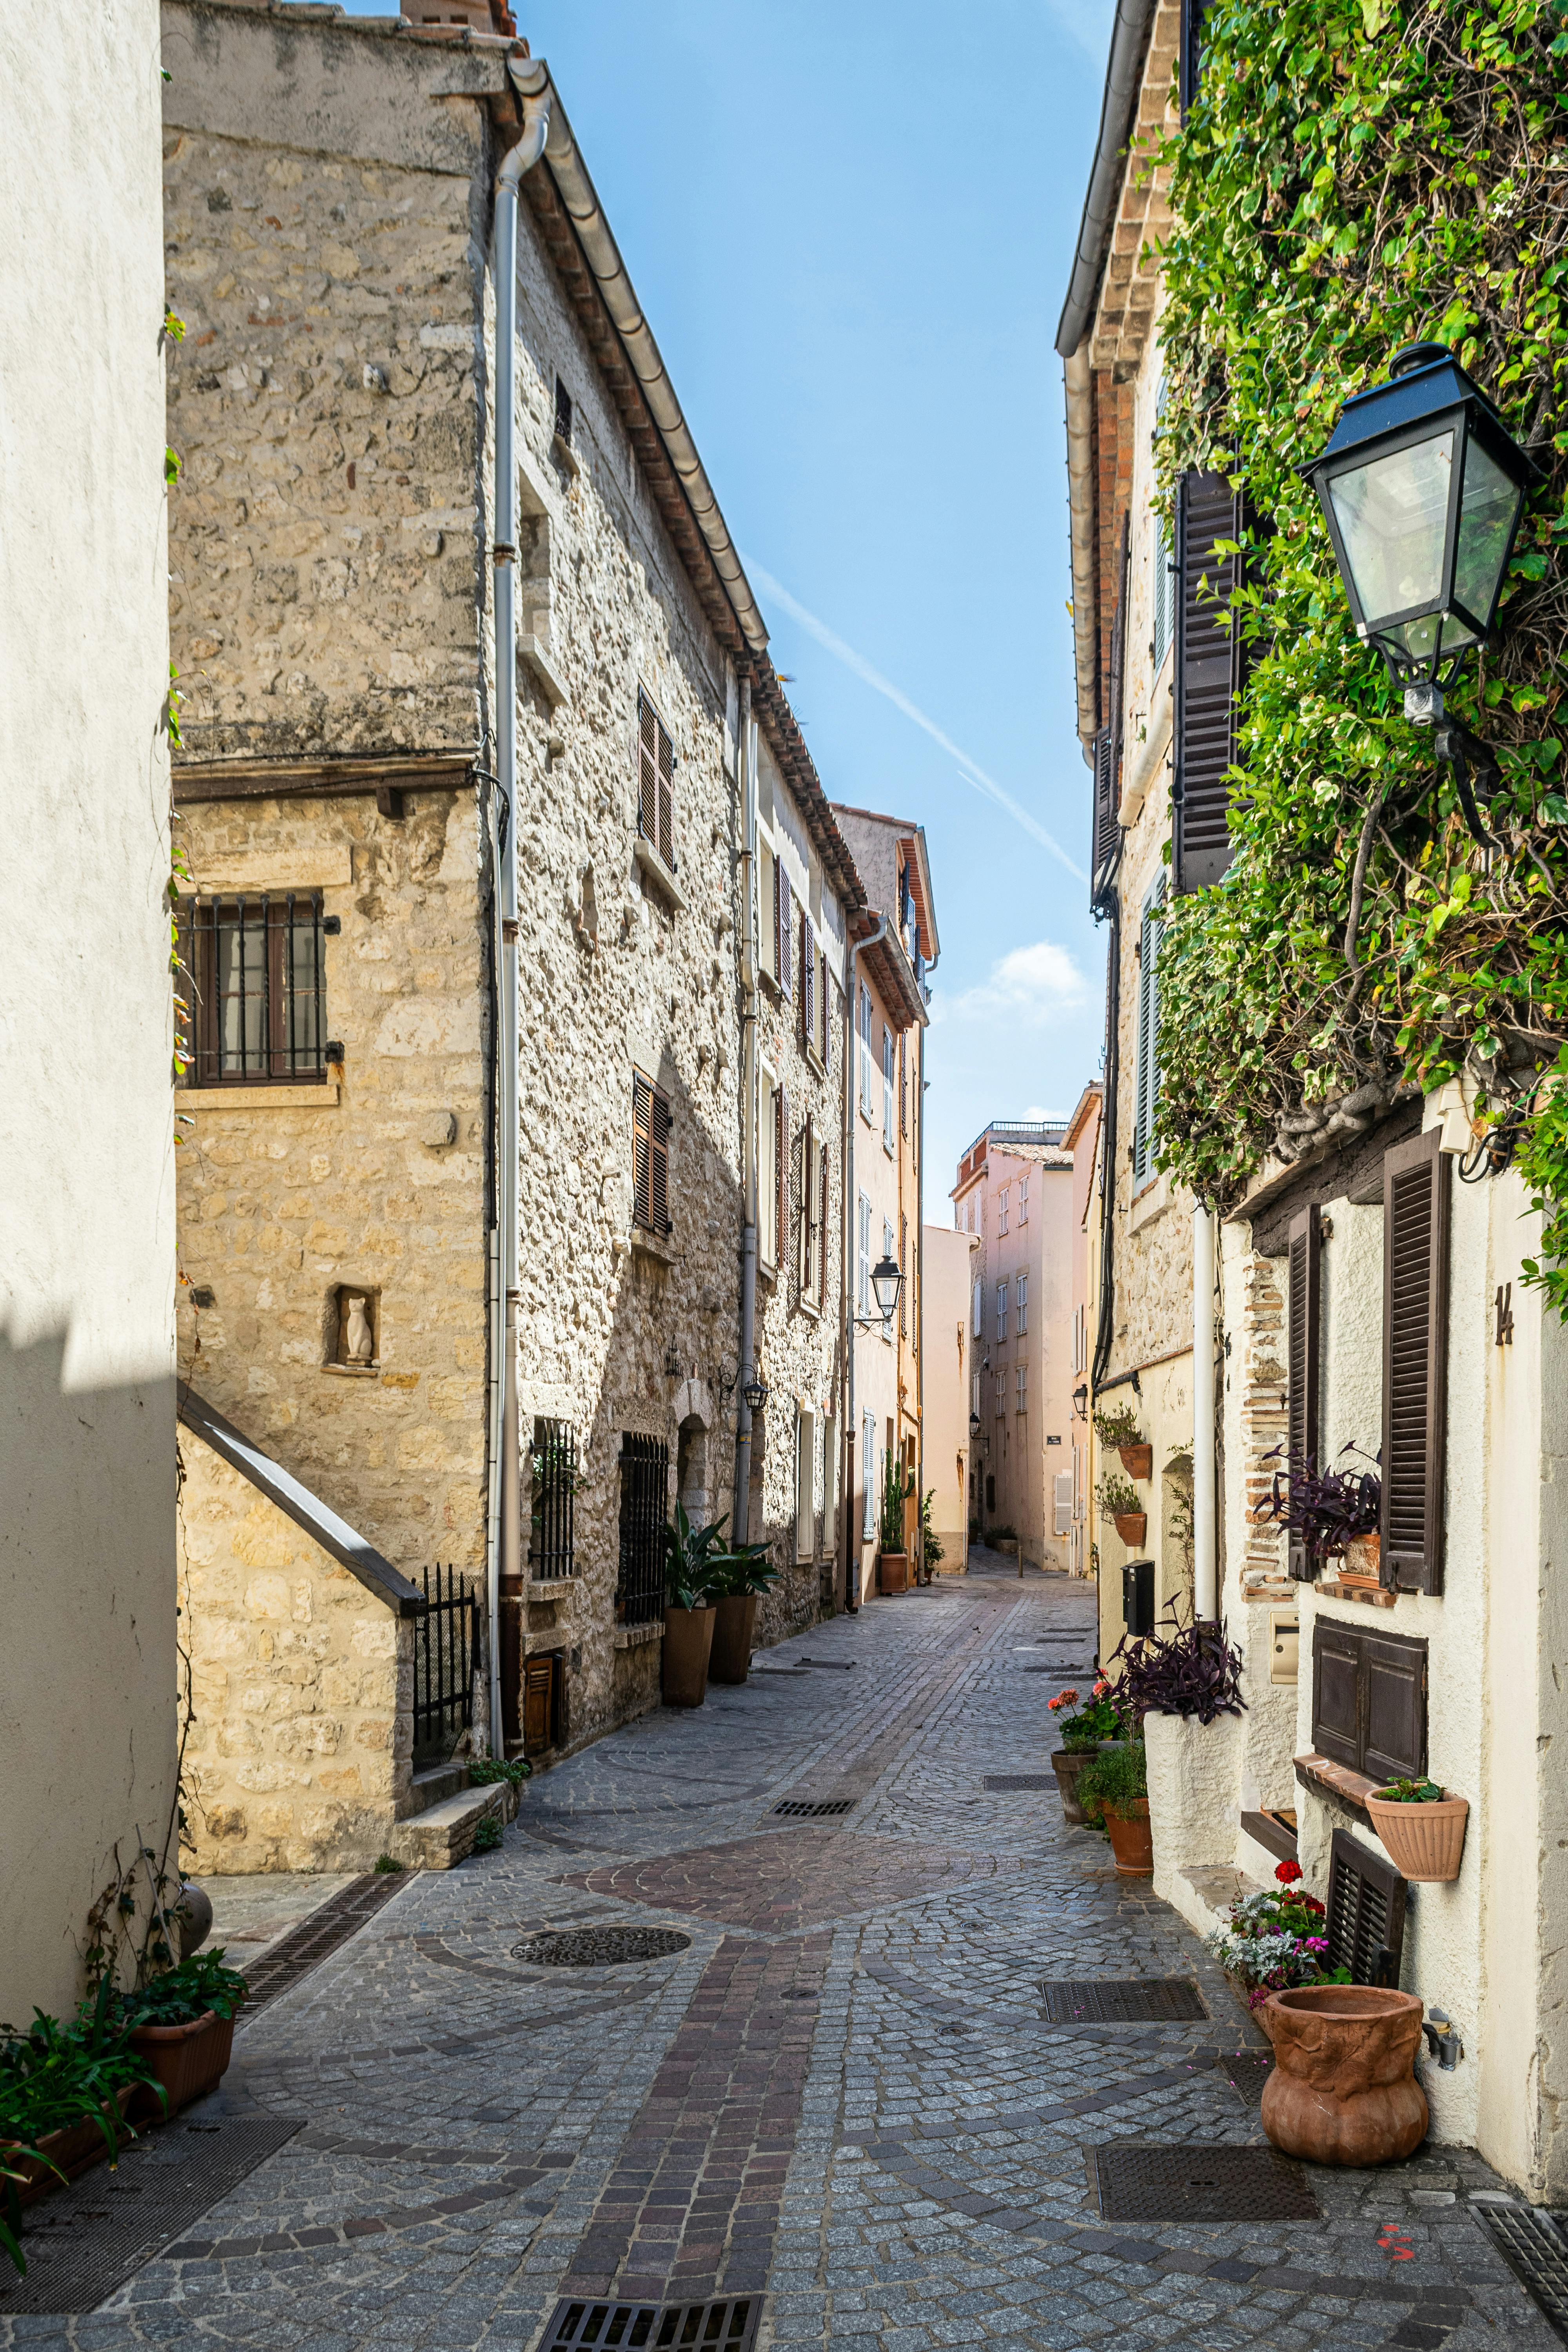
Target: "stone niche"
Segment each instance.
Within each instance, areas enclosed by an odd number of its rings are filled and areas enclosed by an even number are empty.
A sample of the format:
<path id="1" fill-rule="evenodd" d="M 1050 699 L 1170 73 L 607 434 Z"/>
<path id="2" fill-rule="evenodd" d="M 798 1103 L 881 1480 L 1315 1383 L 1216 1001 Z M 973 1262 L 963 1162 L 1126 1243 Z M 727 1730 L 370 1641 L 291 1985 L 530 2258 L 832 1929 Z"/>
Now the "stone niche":
<path id="1" fill-rule="evenodd" d="M 324 1319 L 325 1365 L 330 1371 L 351 1374 L 374 1374 L 381 1370 L 381 1295 L 378 1287 L 350 1283 L 334 1285 L 327 1296 Z"/>

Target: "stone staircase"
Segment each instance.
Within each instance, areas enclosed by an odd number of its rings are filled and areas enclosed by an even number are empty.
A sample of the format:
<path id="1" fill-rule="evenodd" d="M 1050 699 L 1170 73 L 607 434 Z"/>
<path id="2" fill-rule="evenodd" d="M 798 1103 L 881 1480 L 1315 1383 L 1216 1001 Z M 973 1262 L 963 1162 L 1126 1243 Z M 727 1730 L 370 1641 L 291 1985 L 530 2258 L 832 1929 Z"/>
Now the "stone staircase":
<path id="1" fill-rule="evenodd" d="M 521 1791 L 509 1783 L 470 1787 L 466 1759 L 417 1770 L 413 1776 L 411 1810 L 395 1824 L 388 1848 L 394 1857 L 410 1869 L 449 1870 L 472 1852 L 479 1820 L 490 1813 L 505 1823 L 516 1817 Z"/>

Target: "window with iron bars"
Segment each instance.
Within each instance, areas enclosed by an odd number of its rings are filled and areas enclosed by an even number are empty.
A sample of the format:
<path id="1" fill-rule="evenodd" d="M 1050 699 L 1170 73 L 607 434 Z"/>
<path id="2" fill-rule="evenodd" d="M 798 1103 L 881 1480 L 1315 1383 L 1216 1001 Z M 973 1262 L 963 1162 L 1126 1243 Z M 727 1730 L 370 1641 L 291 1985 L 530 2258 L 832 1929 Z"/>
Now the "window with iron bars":
<path id="1" fill-rule="evenodd" d="M 574 1498 L 578 1483 L 575 1433 L 570 1423 L 536 1415 L 533 1431 L 530 1575 L 535 1580 L 553 1580 L 574 1576 Z"/>
<path id="2" fill-rule="evenodd" d="M 328 927 L 318 891 L 182 901 L 178 915 L 184 1008 L 179 1022 L 181 1051 L 189 1057 L 185 1083 L 200 1087 L 323 1083 L 327 1077 L 323 940 Z"/>
<path id="3" fill-rule="evenodd" d="M 619 1559 L 616 1601 L 616 1620 L 630 1626 L 661 1620 L 664 1605 L 664 1544 L 668 1484 L 668 1446 L 660 1440 L 624 1432 L 620 1460 Z"/>

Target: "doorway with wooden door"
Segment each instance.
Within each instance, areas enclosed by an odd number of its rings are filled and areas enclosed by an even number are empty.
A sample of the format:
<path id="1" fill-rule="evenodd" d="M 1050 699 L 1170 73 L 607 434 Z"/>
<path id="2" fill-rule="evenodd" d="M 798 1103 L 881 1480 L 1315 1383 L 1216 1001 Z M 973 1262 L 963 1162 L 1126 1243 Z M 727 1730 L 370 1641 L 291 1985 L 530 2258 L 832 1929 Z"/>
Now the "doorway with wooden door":
<path id="1" fill-rule="evenodd" d="M 522 1682 L 522 1728 L 524 1755 L 530 1761 L 563 1745 L 566 1737 L 564 1651 L 533 1652 L 524 1661 Z"/>

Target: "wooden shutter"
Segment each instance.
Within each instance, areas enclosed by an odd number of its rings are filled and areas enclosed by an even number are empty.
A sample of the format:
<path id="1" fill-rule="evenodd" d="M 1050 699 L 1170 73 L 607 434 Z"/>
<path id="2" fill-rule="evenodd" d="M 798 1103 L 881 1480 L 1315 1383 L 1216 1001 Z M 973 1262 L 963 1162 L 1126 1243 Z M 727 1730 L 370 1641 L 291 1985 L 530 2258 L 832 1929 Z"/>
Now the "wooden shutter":
<path id="1" fill-rule="evenodd" d="M 640 1073 L 634 1072 L 634 1198 L 633 1221 L 636 1225 L 647 1229 L 651 1222 L 649 1200 L 653 1087 Z"/>
<path id="2" fill-rule="evenodd" d="M 668 1141 L 671 1121 L 670 1108 L 666 1097 L 656 1089 L 652 1091 L 648 1192 L 650 1228 L 657 1233 L 668 1234 L 672 1229 L 668 1210 Z"/>
<path id="3" fill-rule="evenodd" d="M 1153 1174 L 1153 1150 L 1157 1116 L 1158 1079 L 1158 954 L 1163 907 L 1163 887 L 1158 887 L 1144 906 L 1140 942 L 1134 1103 L 1133 1174 L 1140 1184 Z"/>
<path id="4" fill-rule="evenodd" d="M 1397 1778 L 1421 1779 L 1426 1771 L 1426 1651 L 1425 1642 L 1362 1633 L 1363 1690 L 1362 1760 L 1359 1769 L 1383 1786 Z"/>
<path id="5" fill-rule="evenodd" d="M 667 868 L 673 873 L 675 866 L 673 845 L 673 785 L 674 761 L 672 742 L 662 723 L 656 721 L 658 736 L 658 845 L 659 855 Z"/>
<path id="6" fill-rule="evenodd" d="M 1384 1157 L 1384 1356 L 1382 1580 L 1388 1587 L 1439 1594 L 1443 1588 L 1445 1450 L 1450 1163 L 1439 1150 L 1440 1130 L 1434 1129 L 1392 1148 Z"/>
<path id="7" fill-rule="evenodd" d="M 787 1264 L 789 1247 L 788 1193 L 790 1127 L 787 1090 L 781 1085 L 774 1097 L 775 1118 L 775 1192 L 774 1204 L 776 1245 L 775 1266 L 782 1271 Z"/>
<path id="8" fill-rule="evenodd" d="M 1347 1830 L 1336 1829 L 1332 1836 L 1327 1922 L 1330 1968 L 1346 1967 L 1353 1983 L 1397 1987 L 1401 1966 L 1406 1885 L 1391 1863 L 1359 1842 Z"/>
<path id="9" fill-rule="evenodd" d="M 1215 554 L 1215 541 L 1238 540 L 1244 526 L 1240 499 L 1224 475 L 1190 472 L 1183 478 L 1177 497 L 1177 626 L 1174 743 L 1173 888 L 1178 895 L 1213 885 L 1222 877 L 1231 858 L 1228 816 L 1231 786 L 1226 778 L 1235 758 L 1235 710 L 1241 682 L 1242 635 L 1228 603 L 1240 580 L 1239 557 Z"/>
<path id="10" fill-rule="evenodd" d="M 657 848 L 658 842 L 658 802 L 659 796 L 658 746 L 659 724 L 649 698 L 639 689 L 638 703 L 638 831 Z"/>
<path id="11" fill-rule="evenodd" d="M 834 991 L 831 974 L 825 950 L 821 971 L 821 1054 L 825 1073 L 830 1071 L 832 1066 L 831 1043 L 833 1024 Z"/>
<path id="12" fill-rule="evenodd" d="M 1319 1444 L 1321 1258 L 1321 1214 L 1317 1204 L 1310 1204 L 1290 1220 L 1288 1248 L 1289 1354 L 1288 1453 L 1292 1462 L 1302 1458 L 1316 1467 Z M 1318 1573 L 1318 1563 L 1293 1532 L 1289 1540 L 1289 1573 L 1299 1580 L 1309 1580 Z"/>
<path id="13" fill-rule="evenodd" d="M 829 1146 L 825 1142 L 821 1149 L 818 1196 L 820 1228 L 818 1257 L 819 1305 L 825 1311 L 827 1301 L 828 1234 L 829 1225 L 830 1176 Z"/>
<path id="14" fill-rule="evenodd" d="M 1335 1620 L 1320 1616 L 1314 1621 L 1311 1744 L 1314 1751 L 1352 1770 L 1362 1769 L 1361 1697 L 1363 1635 Z"/>
<path id="15" fill-rule="evenodd" d="M 1107 877 L 1107 872 L 1121 840 L 1121 829 L 1116 817 L 1112 731 L 1109 726 L 1099 730 L 1092 742 L 1093 793 L 1092 867 L 1095 888 L 1099 888 Z"/>
<path id="16" fill-rule="evenodd" d="M 789 999 L 793 994 L 793 963 L 792 942 L 793 922 L 793 895 L 788 877 L 781 858 L 775 864 L 777 889 L 777 925 L 775 933 L 778 984 L 784 998 Z"/>
<path id="17" fill-rule="evenodd" d="M 815 1045 L 816 950 L 808 912 L 803 908 L 801 914 L 801 967 L 802 976 L 801 1030 L 803 1045 L 810 1046 Z"/>

